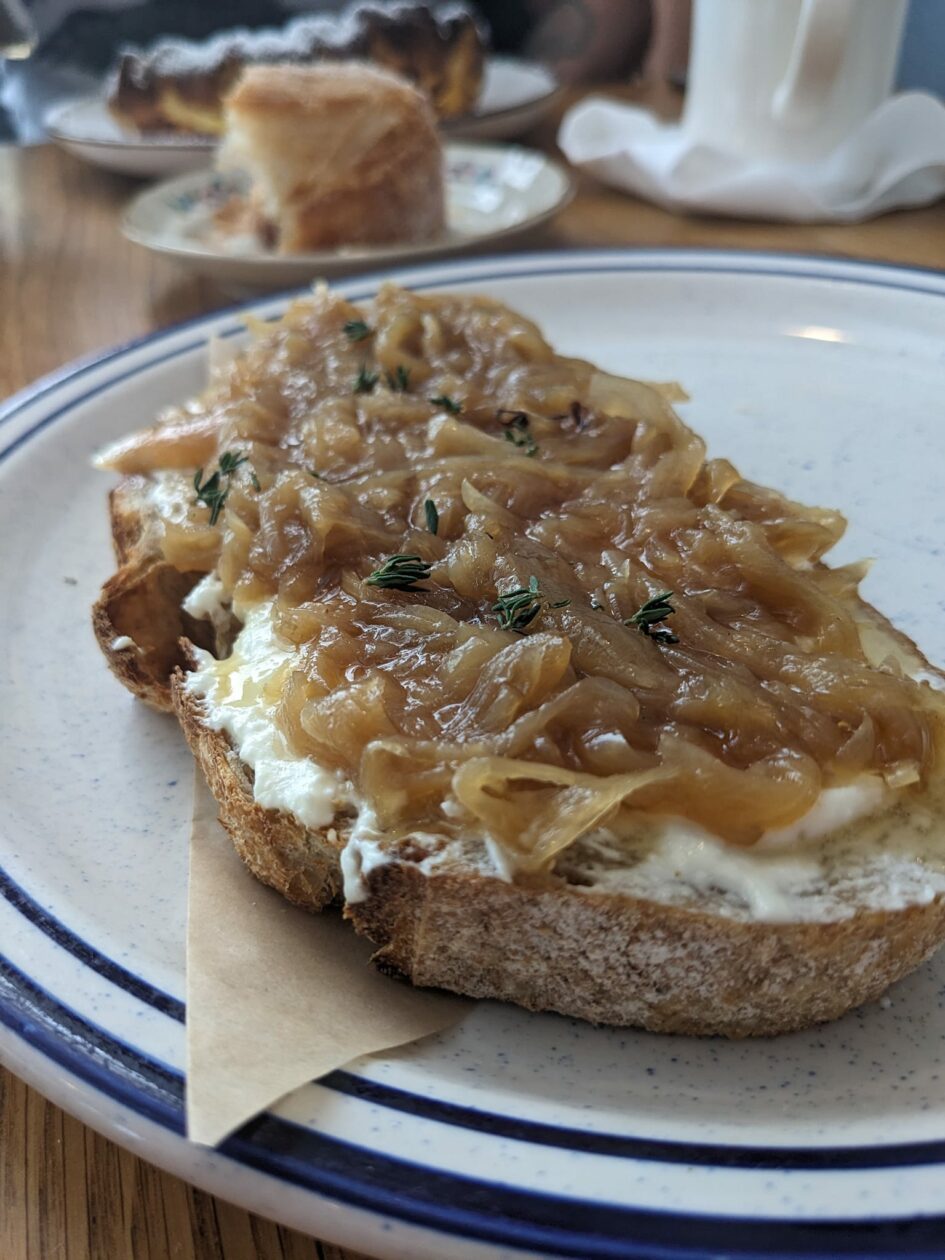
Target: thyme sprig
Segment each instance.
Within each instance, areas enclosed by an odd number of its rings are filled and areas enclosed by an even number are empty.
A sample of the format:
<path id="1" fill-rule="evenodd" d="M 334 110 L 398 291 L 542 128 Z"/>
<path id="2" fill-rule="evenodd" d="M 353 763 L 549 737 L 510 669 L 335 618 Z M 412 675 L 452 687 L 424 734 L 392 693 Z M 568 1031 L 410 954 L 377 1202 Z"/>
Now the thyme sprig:
<path id="1" fill-rule="evenodd" d="M 356 342 L 364 340 L 373 335 L 373 329 L 369 327 L 365 321 L 358 319 L 353 320 L 348 320 L 343 327 L 345 333 L 351 341 Z"/>
<path id="2" fill-rule="evenodd" d="M 249 456 L 237 451 L 225 451 L 220 455 L 217 469 L 204 480 L 204 467 L 197 468 L 193 481 L 197 502 L 202 503 L 210 510 L 209 525 L 213 526 L 217 523 L 230 490 L 230 479 L 238 468 L 249 461 Z M 260 488 L 255 472 L 251 470 L 251 477 L 255 488 Z"/>
<path id="3" fill-rule="evenodd" d="M 533 457 L 538 451 L 539 447 L 530 429 L 530 423 L 528 415 L 523 411 L 512 411 L 501 409 L 497 411 L 497 416 L 504 427 L 504 436 L 506 441 L 521 449 L 526 456 Z"/>
<path id="4" fill-rule="evenodd" d="M 572 603 L 569 598 L 550 603 L 543 603 L 538 577 L 531 575 L 528 586 L 514 589 L 499 597 L 492 607 L 492 611 L 496 614 L 501 628 L 523 633 L 544 609 L 555 609 L 565 607 Z"/>
<path id="5" fill-rule="evenodd" d="M 362 364 L 353 384 L 353 392 L 356 394 L 368 394 L 372 393 L 379 379 L 379 373 L 369 371 L 366 364 Z"/>
<path id="6" fill-rule="evenodd" d="M 664 644 L 678 643 L 679 639 L 668 627 L 660 624 L 676 611 L 671 604 L 672 591 L 664 591 L 645 602 L 624 624 L 638 628 L 641 634 Z"/>
<path id="7" fill-rule="evenodd" d="M 426 499 L 424 503 L 424 510 L 427 528 L 431 534 L 435 535 L 438 533 L 439 517 L 438 511 L 435 502 L 431 499 Z"/>
<path id="8" fill-rule="evenodd" d="M 387 371 L 385 375 L 386 383 L 391 390 L 397 392 L 406 392 L 409 387 L 410 371 L 402 364 L 398 364 L 393 372 Z"/>
<path id="9" fill-rule="evenodd" d="M 367 584 L 386 589 L 410 590 L 414 588 L 417 582 L 429 580 L 432 565 L 422 560 L 420 556 L 398 553 L 387 558 L 381 566 L 373 571 L 366 580 Z"/>
<path id="10" fill-rule="evenodd" d="M 452 414 L 456 415 L 462 413 L 462 405 L 450 396 L 445 394 L 430 397 L 428 400 L 430 404 L 440 407 Z"/>

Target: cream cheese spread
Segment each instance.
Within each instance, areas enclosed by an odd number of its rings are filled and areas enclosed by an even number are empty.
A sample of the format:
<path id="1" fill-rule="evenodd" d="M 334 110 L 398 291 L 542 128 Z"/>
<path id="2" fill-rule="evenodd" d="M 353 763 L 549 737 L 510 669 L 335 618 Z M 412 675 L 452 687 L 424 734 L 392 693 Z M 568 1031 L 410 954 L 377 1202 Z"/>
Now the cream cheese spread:
<path id="1" fill-rule="evenodd" d="M 762 921 L 828 920 L 846 916 L 865 904 L 878 909 L 926 902 L 945 890 L 945 867 L 936 819 L 930 812 L 914 811 L 906 825 L 895 817 L 896 794 L 878 776 L 868 775 L 851 784 L 825 789 L 810 811 L 790 825 L 768 832 L 750 849 L 731 845 L 683 818 L 638 815 L 640 833 L 623 839 L 603 829 L 577 843 L 590 855 L 611 853 L 611 861 L 594 862 L 587 894 L 621 891 L 678 905 L 709 897 L 714 911 Z M 374 812 L 354 794 L 352 783 L 292 751 L 276 722 L 276 710 L 297 649 L 274 631 L 271 600 L 249 608 L 230 657 L 221 661 L 197 649 L 197 669 L 186 677 L 186 690 L 202 698 L 207 726 L 228 734 L 241 759 L 254 771 L 253 798 L 264 808 L 288 812 L 313 829 L 330 826 L 340 805 L 353 806 L 358 815 L 341 855 L 346 900 L 353 903 L 367 897 L 367 875 L 389 859 Z M 482 873 L 510 881 L 514 876 L 514 862 L 494 841 L 484 836 L 477 845 Z M 192 615 L 212 615 L 220 605 L 222 587 L 212 576 L 199 583 L 184 605 Z M 451 796 L 442 805 L 443 814 L 455 822 L 463 812 Z M 431 873 L 452 853 L 449 845 L 423 865 Z M 845 831 L 856 823 L 855 835 Z"/>
<path id="2" fill-rule="evenodd" d="M 218 636 L 225 634 L 230 623 L 229 601 L 222 581 L 214 571 L 203 577 L 193 588 L 182 603 L 183 610 L 197 620 L 205 619 L 209 620 Z"/>
<path id="3" fill-rule="evenodd" d="M 295 646 L 280 639 L 274 631 L 271 602 L 263 602 L 250 611 L 229 657 L 219 662 L 209 653 L 196 648 L 197 669 L 187 676 L 185 684 L 187 691 L 202 698 L 206 726 L 229 736 L 244 763 L 254 771 L 253 800 L 265 808 L 289 812 L 310 828 L 328 827 L 351 788 L 341 776 L 292 751 L 274 719 L 284 683 L 295 654 Z"/>

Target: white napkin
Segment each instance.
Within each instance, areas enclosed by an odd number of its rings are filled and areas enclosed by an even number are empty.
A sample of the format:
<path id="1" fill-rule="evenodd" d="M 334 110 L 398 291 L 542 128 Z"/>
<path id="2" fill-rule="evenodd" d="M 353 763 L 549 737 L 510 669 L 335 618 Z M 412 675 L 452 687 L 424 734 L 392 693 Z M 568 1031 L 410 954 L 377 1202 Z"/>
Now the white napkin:
<path id="1" fill-rule="evenodd" d="M 860 128 L 825 158 L 807 163 L 745 158 L 687 137 L 679 125 L 661 123 L 645 110 L 603 98 L 587 98 L 565 114 L 557 140 L 571 164 L 586 169 L 604 181 L 675 210 L 700 210 L 726 215 L 788 221 L 857 221 L 897 207 L 924 205 L 945 194 L 945 104 L 929 93 L 909 92 L 889 98 L 867 118 Z"/>

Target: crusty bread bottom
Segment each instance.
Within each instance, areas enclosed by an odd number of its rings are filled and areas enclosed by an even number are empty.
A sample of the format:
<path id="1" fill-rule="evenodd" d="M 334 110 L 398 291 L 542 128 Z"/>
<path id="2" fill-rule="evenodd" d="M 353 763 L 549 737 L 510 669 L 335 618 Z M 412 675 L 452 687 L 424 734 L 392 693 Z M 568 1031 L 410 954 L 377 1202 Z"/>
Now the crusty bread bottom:
<path id="1" fill-rule="evenodd" d="M 189 745 L 220 808 L 220 821 L 232 838 L 236 851 L 253 874 L 297 905 L 316 912 L 342 896 L 340 855 L 351 821 L 338 819 L 338 828 L 318 832 L 305 827 L 291 815 L 262 808 L 253 799 L 252 771 L 242 762 L 225 734 L 215 732 L 204 726 L 199 702 L 182 687 L 182 674 L 178 671 L 171 684 L 173 706 Z"/>
<path id="2" fill-rule="evenodd" d="M 945 937 L 945 898 L 895 911 L 862 911 L 833 923 L 746 922 L 613 892 L 589 891 L 557 881 L 539 887 L 507 883 L 478 871 L 425 872 L 401 856 L 370 871 L 365 878 L 368 895 L 344 909 L 356 929 L 380 947 L 373 960 L 383 970 L 421 986 L 442 988 L 470 996 L 505 999 L 535 1011 L 552 1011 L 597 1023 L 636 1026 L 658 1032 L 737 1037 L 779 1034 L 831 1019 L 877 996 L 926 959 Z M 251 775 L 225 736 L 204 726 L 199 700 L 183 689 L 179 674 L 173 687 L 175 709 L 238 852 L 253 874 L 299 905 L 317 911 L 343 894 L 339 858 L 351 820 L 340 817 L 333 828 L 313 832 L 288 815 L 263 809 L 253 801 Z"/>

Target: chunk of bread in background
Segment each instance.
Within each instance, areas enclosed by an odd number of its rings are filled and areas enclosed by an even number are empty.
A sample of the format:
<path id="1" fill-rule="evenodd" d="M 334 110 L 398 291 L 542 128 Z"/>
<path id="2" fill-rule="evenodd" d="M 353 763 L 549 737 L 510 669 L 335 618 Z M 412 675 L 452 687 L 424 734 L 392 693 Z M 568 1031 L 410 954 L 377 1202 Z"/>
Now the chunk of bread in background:
<path id="1" fill-rule="evenodd" d="M 246 169 L 253 181 L 252 196 L 257 212 L 274 231 L 278 252 L 288 254 L 338 246 L 423 241 L 443 233 L 445 225 L 442 149 L 433 111 L 426 97 L 399 76 L 357 61 L 313 66 L 281 64 L 248 67 L 225 102 L 227 130 L 219 165 Z"/>

